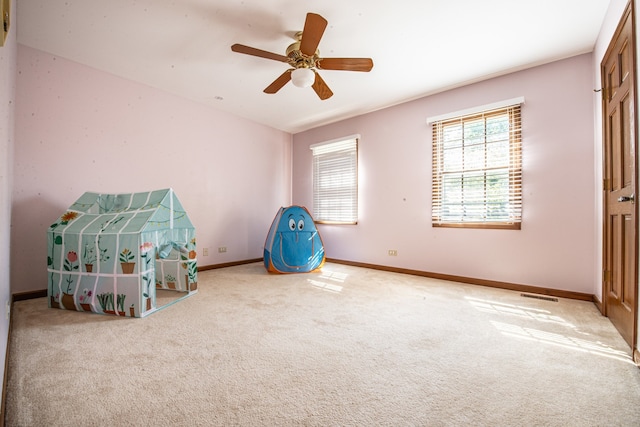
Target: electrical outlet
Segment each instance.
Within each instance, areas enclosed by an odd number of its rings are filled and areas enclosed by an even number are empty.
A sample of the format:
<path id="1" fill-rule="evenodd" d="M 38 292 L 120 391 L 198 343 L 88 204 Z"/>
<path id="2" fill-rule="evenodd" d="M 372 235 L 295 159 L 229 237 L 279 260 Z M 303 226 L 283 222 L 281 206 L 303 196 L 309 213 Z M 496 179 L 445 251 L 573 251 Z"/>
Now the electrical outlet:
<path id="1" fill-rule="evenodd" d="M 227 248 L 225 247 L 219 247 L 218 250 L 219 253 L 225 253 L 227 252 Z"/>
<path id="2" fill-rule="evenodd" d="M 203 256 L 208 256 L 209 254 L 209 248 L 203 248 Z"/>
<path id="3" fill-rule="evenodd" d="M 6 319 L 8 320 L 10 317 L 11 306 L 9 301 L 6 301 Z"/>
<path id="4" fill-rule="evenodd" d="M 398 254 L 397 250 L 388 250 L 388 255 L 391 256 L 397 256 Z"/>

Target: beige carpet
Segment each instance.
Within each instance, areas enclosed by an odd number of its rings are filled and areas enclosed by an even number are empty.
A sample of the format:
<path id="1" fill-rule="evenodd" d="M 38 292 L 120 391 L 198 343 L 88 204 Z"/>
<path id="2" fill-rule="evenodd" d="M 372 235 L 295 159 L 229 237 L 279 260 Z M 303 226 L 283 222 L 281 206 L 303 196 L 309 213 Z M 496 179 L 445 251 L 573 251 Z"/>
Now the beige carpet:
<path id="1" fill-rule="evenodd" d="M 459 426 L 637 426 L 640 422 L 640 371 L 631 361 L 629 349 L 608 320 L 591 303 L 561 299 L 557 302 L 523 297 L 520 293 L 328 263 L 321 273 L 297 275 L 269 275 L 260 262 L 199 273 L 199 293 L 142 319 L 120 318 L 47 308 L 45 298 L 14 303 L 6 407 L 6 426 Z"/>

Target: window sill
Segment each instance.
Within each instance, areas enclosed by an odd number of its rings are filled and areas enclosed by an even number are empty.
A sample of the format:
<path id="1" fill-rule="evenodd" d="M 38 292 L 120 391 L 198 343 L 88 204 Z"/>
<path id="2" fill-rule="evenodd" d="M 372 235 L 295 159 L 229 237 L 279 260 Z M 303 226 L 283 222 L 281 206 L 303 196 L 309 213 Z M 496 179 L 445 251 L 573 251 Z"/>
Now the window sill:
<path id="1" fill-rule="evenodd" d="M 432 227 L 449 228 L 462 228 L 485 229 L 496 229 L 521 230 L 521 223 L 432 223 Z"/>

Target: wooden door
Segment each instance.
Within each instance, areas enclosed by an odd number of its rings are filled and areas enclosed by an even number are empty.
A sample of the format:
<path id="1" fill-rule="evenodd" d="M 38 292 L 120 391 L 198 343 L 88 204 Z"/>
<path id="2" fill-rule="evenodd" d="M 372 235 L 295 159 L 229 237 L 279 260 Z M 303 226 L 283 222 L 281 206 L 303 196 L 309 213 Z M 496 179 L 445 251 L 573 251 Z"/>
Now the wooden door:
<path id="1" fill-rule="evenodd" d="M 604 261 L 603 284 L 603 310 L 630 346 L 635 347 L 637 309 L 637 256 L 636 147 L 635 91 L 634 74 L 635 55 L 632 6 L 630 1 L 601 64 L 603 91 L 604 165 L 604 227 L 603 246 Z"/>

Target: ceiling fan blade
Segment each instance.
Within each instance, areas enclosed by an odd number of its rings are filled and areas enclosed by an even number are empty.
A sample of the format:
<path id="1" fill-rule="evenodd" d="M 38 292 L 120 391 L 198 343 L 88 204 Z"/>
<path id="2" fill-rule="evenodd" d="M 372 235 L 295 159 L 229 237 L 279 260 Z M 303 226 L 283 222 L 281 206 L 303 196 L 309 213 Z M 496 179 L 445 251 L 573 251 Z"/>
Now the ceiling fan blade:
<path id="1" fill-rule="evenodd" d="M 373 61 L 369 58 L 321 58 L 315 61 L 317 68 L 327 70 L 341 70 L 354 71 L 369 72 L 373 67 Z"/>
<path id="2" fill-rule="evenodd" d="M 274 94 L 280 90 L 283 86 L 291 80 L 291 73 L 294 69 L 289 69 L 282 74 L 273 82 L 266 88 L 264 90 L 265 93 L 270 94 Z"/>
<path id="3" fill-rule="evenodd" d="M 314 83 L 312 87 L 321 100 L 325 100 L 331 97 L 334 94 L 317 72 L 315 74 L 315 79 Z"/>
<path id="4" fill-rule="evenodd" d="M 304 28 L 302 32 L 302 37 L 300 45 L 300 50 L 304 55 L 313 56 L 317 49 L 328 22 L 320 15 L 313 13 L 308 13 L 306 17 Z"/>
<path id="5" fill-rule="evenodd" d="M 288 62 L 289 58 L 285 56 L 273 53 L 259 49 L 247 46 L 240 44 L 235 44 L 230 47 L 234 52 L 246 54 L 263 58 L 270 59 L 282 62 Z"/>

